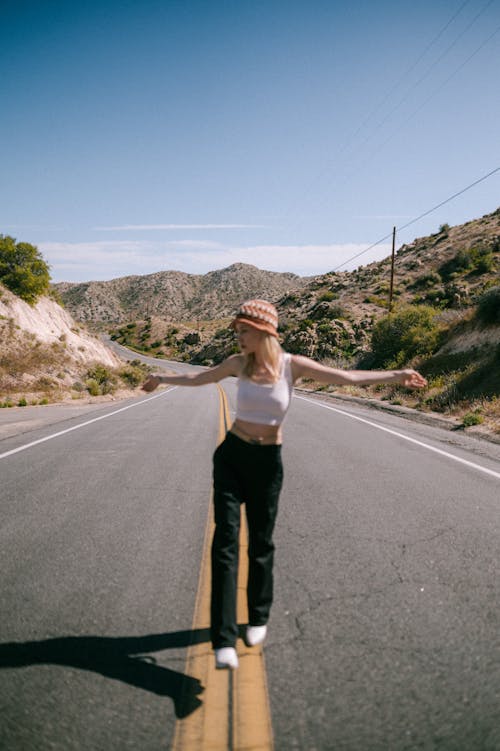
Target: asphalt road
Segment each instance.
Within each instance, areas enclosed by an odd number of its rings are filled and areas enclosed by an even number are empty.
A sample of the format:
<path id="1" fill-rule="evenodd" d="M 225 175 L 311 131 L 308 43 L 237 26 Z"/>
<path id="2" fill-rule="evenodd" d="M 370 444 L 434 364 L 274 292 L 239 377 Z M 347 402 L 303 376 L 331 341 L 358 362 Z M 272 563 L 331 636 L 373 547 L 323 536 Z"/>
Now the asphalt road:
<path id="1" fill-rule="evenodd" d="M 500 491 L 500 447 L 367 410 L 295 398 L 287 418 L 284 449 L 285 479 L 277 528 L 276 592 L 265 653 L 276 750 L 397 751 L 405 749 L 500 750 Z M 2 575 L 0 626 L 0 749 L 7 751 L 121 751 L 125 749 L 156 751 L 169 748 L 176 717 L 192 710 L 181 703 L 180 692 L 210 498 L 210 464 L 218 429 L 218 398 L 215 386 L 171 390 L 104 407 L 0 439 L 0 564 Z M 194 677 L 190 688 L 193 705 L 204 697 Z M 234 381 L 229 378 L 223 385 L 234 408 Z M 85 426 L 42 442 L 34 442 L 85 422 Z M 17 453 L 7 453 L 30 443 L 35 444 Z"/>

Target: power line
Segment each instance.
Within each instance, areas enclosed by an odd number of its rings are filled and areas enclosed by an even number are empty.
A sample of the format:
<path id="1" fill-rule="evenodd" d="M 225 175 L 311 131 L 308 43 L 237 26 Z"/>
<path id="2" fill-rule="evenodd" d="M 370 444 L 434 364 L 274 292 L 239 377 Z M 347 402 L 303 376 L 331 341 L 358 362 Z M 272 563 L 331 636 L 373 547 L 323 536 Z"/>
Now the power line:
<path id="1" fill-rule="evenodd" d="M 389 100 L 392 95 L 410 72 L 414 70 L 427 53 L 440 38 L 470 0 L 465 0 L 459 8 L 426 47 L 416 60 L 409 66 L 387 93 L 371 111 L 357 128 L 351 136 L 348 143 L 343 146 L 339 153 L 339 157 L 362 129 L 366 125 L 385 102 Z M 407 96 L 416 86 L 420 84 L 432 69 L 447 53 L 455 43 L 470 27 L 480 15 L 479 13 L 471 23 L 436 61 L 432 64 L 423 77 L 418 80 L 409 90 L 402 101 L 400 101 L 396 108 L 405 100 Z M 385 121 L 386 117 L 377 127 L 377 130 Z M 481 13 L 487 8 L 485 6 Z M 489 0 L 488 5 L 493 1 Z M 395 110 L 391 110 L 391 113 Z"/>
<path id="2" fill-rule="evenodd" d="M 396 231 L 399 232 L 405 229 L 449 202 L 485 180 L 494 174 L 500 171 L 500 166 L 485 175 L 441 202 L 400 227 L 396 228 Z M 362 251 L 354 255 L 332 270 L 334 272 L 354 260 L 363 255 L 392 236 L 392 231 Z"/>
<path id="3" fill-rule="evenodd" d="M 457 67 L 452 73 L 404 120 L 392 131 L 389 136 L 370 152 L 367 156 L 358 166 L 355 172 L 344 176 L 341 182 L 338 183 L 337 187 L 344 186 L 349 183 L 350 180 L 357 175 L 360 170 L 365 166 L 392 140 L 394 136 L 424 108 L 428 102 L 436 96 L 449 82 L 453 78 L 457 75 L 459 71 L 493 39 L 500 31 L 500 25 Z M 369 139 L 365 139 L 364 144 Z"/>
<path id="4" fill-rule="evenodd" d="M 470 29 L 480 16 L 484 13 L 494 0 L 489 0 L 477 14 L 476 14 L 472 20 L 459 34 L 432 64 L 427 69 L 424 73 L 413 85 L 399 101 L 386 115 L 376 128 L 377 131 L 408 98 L 415 88 L 417 88 L 429 75 L 432 71 L 446 56 L 450 51 L 464 35 Z"/>
<path id="5" fill-rule="evenodd" d="M 500 170 L 500 166 L 499 166 L 484 176 L 475 181 L 465 188 L 459 191 L 453 195 L 443 201 L 431 209 L 428 210 L 406 224 L 396 229 L 400 231 L 408 227 L 431 213 L 449 202 L 460 195 L 461 195 L 476 185 L 480 183 Z"/>

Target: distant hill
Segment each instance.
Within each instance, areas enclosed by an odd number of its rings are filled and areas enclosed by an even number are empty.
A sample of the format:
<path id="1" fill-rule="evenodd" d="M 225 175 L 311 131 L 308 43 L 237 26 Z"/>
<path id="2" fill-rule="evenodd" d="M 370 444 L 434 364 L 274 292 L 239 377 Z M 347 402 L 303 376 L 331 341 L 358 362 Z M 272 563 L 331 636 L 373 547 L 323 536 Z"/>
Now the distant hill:
<path id="1" fill-rule="evenodd" d="M 290 290 L 303 287 L 310 280 L 291 273 L 281 273 L 262 270 L 249 264 L 237 263 L 224 269 L 198 275 L 175 271 L 162 271 L 142 276 L 129 276 L 107 281 L 93 281 L 82 283 L 58 283 L 53 285 L 65 306 L 77 320 L 103 328 L 152 315 L 170 321 L 204 319 L 216 319 L 231 316 L 238 305 L 243 299 L 258 297 L 275 300 Z"/>
<path id="2" fill-rule="evenodd" d="M 418 367 L 430 381 L 427 390 L 412 395 L 397 387 L 389 386 L 367 389 L 341 388 L 340 394 L 367 395 L 426 411 L 437 411 L 463 419 L 465 425 L 483 428 L 500 435 L 500 210 L 457 226 L 442 225 L 436 233 L 400 247 L 395 257 L 393 315 L 388 317 L 391 258 L 347 272 L 333 273 L 308 278 L 266 271 L 241 263 L 201 276 L 172 271 L 83 284 L 61 283 L 54 285 L 68 310 L 80 321 L 109 332 L 114 340 L 155 357 L 212 365 L 238 349 L 228 324 L 238 304 L 248 297 L 262 297 L 272 300 L 279 309 L 281 340 L 285 349 L 340 367 L 392 367 L 391 356 L 398 367 Z M 7 395 L 23 391 L 62 390 L 104 394 L 119 377 L 136 386 L 144 375 L 133 362 L 118 376 L 88 370 L 88 360 L 106 360 L 86 341 L 72 341 L 80 326 L 66 321 L 62 328 L 52 323 L 62 312 L 43 302 L 51 317 L 26 323 L 32 311 L 24 302 L 22 313 L 15 297 L 0 287 L 0 360 L 0 389 Z M 379 358 L 372 334 L 385 327 L 398 326 L 409 310 L 411 316 L 428 316 L 429 327 L 420 324 L 408 333 L 414 348 L 393 351 L 390 358 Z M 53 340 L 39 343 L 45 328 Z M 97 376 L 105 379 L 96 385 Z"/>
<path id="3" fill-rule="evenodd" d="M 434 234 L 402 246 L 395 257 L 393 306 L 395 320 L 410 305 L 412 315 L 429 317 L 431 334 L 423 326 L 412 331 L 413 356 L 403 351 L 394 353 L 399 365 L 419 367 L 429 379 L 429 388 L 421 394 L 406 394 L 396 387 L 376 387 L 371 390 L 341 388 L 340 393 L 371 394 L 394 403 L 461 416 L 470 426 L 484 422 L 483 428 L 500 432 L 500 243 L 500 210 L 454 228 L 444 225 Z M 279 310 L 281 340 L 286 350 L 312 357 L 340 367 L 373 367 L 378 358 L 373 350 L 372 332 L 379 321 L 388 321 L 391 260 L 387 258 L 349 272 L 324 274 L 310 279 L 290 279 L 296 283 L 285 294 L 271 295 L 262 288 L 252 289 L 252 294 L 271 298 Z M 158 315 L 149 315 L 117 327 L 111 332 L 112 338 L 125 345 L 158 357 L 212 365 L 238 349 L 228 325 L 235 303 L 250 295 L 244 286 L 227 307 L 223 305 L 225 292 L 217 277 L 229 271 L 224 270 L 209 277 L 218 283 L 210 293 L 222 298 L 202 308 L 193 297 L 190 317 L 183 320 L 167 320 Z M 225 316 L 204 320 L 204 315 L 216 310 Z M 378 367 L 393 367 L 388 360 L 382 364 L 379 357 Z M 239 265 L 235 266 L 235 277 L 239 277 Z"/>
<path id="4" fill-rule="evenodd" d="M 98 288 L 101 296 L 106 291 L 110 296 L 124 284 L 137 295 L 143 284 L 146 291 L 140 306 L 147 313 L 137 316 L 129 303 L 130 316 L 112 330 L 113 338 L 126 345 L 161 356 L 210 365 L 234 351 L 234 341 L 224 328 L 238 303 L 245 298 L 257 296 L 271 299 L 278 306 L 282 339 L 287 350 L 316 358 L 353 363 L 369 350 L 373 324 L 388 313 L 391 259 L 387 258 L 350 272 L 330 273 L 307 279 L 288 274 L 274 274 L 241 264 L 198 277 L 169 272 L 102 283 L 92 283 L 76 307 L 71 297 L 81 293 L 84 285 L 71 286 L 63 296 L 66 304 L 83 320 L 96 319 L 92 309 L 85 310 L 85 304 L 96 306 L 94 284 L 107 285 Z M 500 260 L 500 209 L 479 219 L 454 227 L 442 226 L 436 234 L 420 238 L 398 249 L 395 259 L 393 304 L 398 307 L 404 304 L 429 304 L 444 318 L 457 319 L 474 307 L 479 295 L 488 287 L 499 282 Z M 167 294 L 166 284 L 178 277 L 184 278 L 184 283 Z M 165 309 L 178 311 L 177 315 L 165 315 Z M 155 293 L 157 279 L 163 286 Z M 176 300 L 183 293 L 185 302 Z"/>

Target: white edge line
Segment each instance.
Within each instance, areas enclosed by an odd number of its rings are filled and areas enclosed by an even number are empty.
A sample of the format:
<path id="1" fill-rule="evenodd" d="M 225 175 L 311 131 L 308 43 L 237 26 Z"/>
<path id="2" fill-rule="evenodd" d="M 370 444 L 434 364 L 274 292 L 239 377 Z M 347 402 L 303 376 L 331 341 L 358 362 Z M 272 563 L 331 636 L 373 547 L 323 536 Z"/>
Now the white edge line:
<path id="1" fill-rule="evenodd" d="M 385 427 L 366 419 L 356 416 L 337 408 L 333 407 L 322 402 L 295 395 L 295 398 L 300 399 L 309 403 L 314 404 L 367 424 L 371 426 L 401 438 L 405 440 L 425 448 L 433 452 L 441 455 L 494 477 L 500 480 L 500 473 L 489 469 L 470 461 L 463 459 L 443 450 L 437 448 L 399 432 Z"/>
<path id="2" fill-rule="evenodd" d="M 175 386 L 169 389 L 164 390 L 160 393 L 148 398 L 121 408 L 105 415 L 102 415 L 66 429 L 37 440 L 0 454 L 0 459 L 2 459 L 32 447 L 88 425 L 107 418 L 160 397 L 179 387 Z"/>

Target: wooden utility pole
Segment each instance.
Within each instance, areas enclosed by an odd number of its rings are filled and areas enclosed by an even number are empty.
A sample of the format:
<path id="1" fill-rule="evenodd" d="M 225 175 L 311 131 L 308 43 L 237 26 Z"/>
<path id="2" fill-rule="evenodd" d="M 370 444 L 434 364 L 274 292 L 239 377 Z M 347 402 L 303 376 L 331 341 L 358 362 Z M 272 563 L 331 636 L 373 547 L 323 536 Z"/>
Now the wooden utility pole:
<path id="1" fill-rule="evenodd" d="M 393 302 L 393 296 L 394 274 L 395 248 L 396 227 L 393 227 L 392 249 L 391 266 L 390 286 L 389 297 L 389 312 L 392 312 Z"/>

